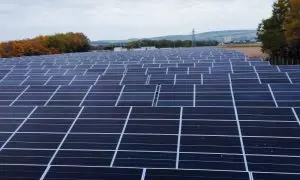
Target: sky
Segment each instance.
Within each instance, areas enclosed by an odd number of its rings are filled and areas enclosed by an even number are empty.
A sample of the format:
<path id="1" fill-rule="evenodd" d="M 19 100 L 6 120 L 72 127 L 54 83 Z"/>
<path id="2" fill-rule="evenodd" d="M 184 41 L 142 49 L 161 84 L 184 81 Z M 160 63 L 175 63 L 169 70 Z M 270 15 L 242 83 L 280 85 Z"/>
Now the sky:
<path id="1" fill-rule="evenodd" d="M 197 33 L 212 31 L 225 30 L 256 29 L 261 20 L 269 17 L 271 14 L 273 0 L 0 0 L 0 41 L 14 40 L 18 39 L 29 38 L 37 36 L 65 32 L 83 32 L 92 40 L 120 40 L 134 38 L 143 38 L 167 35 L 177 35 L 190 34 L 194 27 Z"/>

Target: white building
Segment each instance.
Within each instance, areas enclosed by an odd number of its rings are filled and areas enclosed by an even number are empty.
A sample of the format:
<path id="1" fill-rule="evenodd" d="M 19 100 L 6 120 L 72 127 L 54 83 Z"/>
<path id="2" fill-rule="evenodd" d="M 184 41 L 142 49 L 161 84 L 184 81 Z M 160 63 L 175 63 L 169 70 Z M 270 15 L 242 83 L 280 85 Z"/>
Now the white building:
<path id="1" fill-rule="evenodd" d="M 232 41 L 232 36 L 228 36 L 224 37 L 224 43 L 231 43 Z"/>
<path id="2" fill-rule="evenodd" d="M 157 48 L 154 46 L 151 46 L 147 47 L 141 47 L 141 50 L 144 51 L 151 50 L 155 50 Z"/>
<path id="3" fill-rule="evenodd" d="M 131 49 L 133 51 L 143 51 L 156 50 L 156 47 L 152 46 L 148 47 L 144 47 Z"/>
<path id="4" fill-rule="evenodd" d="M 127 51 L 127 49 L 122 47 L 115 47 L 114 50 L 114 52 L 122 52 Z"/>

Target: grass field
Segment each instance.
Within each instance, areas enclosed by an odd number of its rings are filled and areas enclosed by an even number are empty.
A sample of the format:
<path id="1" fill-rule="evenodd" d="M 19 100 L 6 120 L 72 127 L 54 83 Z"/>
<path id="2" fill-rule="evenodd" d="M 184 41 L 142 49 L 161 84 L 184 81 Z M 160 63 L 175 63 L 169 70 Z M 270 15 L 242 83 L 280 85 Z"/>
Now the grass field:
<path id="1" fill-rule="evenodd" d="M 235 50 L 243 53 L 248 57 L 258 57 L 267 58 L 268 56 L 267 54 L 263 53 L 261 49 L 261 45 L 259 44 L 236 44 L 232 45 L 228 45 L 220 46 L 218 47 L 231 50 Z"/>

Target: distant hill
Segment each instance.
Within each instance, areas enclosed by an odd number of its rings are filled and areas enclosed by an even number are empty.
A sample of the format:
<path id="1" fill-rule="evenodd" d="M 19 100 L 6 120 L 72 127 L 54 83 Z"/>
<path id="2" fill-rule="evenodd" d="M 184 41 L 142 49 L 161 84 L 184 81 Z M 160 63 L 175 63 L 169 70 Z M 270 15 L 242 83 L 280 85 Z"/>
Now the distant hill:
<path id="1" fill-rule="evenodd" d="M 220 42 L 224 42 L 224 37 L 231 36 L 233 41 L 250 40 L 252 40 L 256 38 L 256 30 L 228 30 L 226 31 L 215 31 L 202 33 L 196 34 L 196 40 L 216 40 Z M 156 37 L 148 38 L 144 38 L 142 39 L 159 40 L 173 40 L 171 41 L 180 40 L 191 40 L 191 34 L 187 35 L 172 35 Z M 92 41 L 91 43 L 94 45 L 105 45 L 122 43 L 126 43 L 139 40 L 140 39 L 130 39 L 126 40 L 106 40 Z"/>

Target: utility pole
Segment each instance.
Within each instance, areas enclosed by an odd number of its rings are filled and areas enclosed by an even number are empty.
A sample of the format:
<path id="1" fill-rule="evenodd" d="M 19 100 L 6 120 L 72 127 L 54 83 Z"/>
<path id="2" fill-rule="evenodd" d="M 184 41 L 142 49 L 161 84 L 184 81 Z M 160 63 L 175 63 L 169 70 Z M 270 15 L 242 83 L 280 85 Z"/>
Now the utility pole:
<path id="1" fill-rule="evenodd" d="M 193 29 L 192 34 L 192 47 L 196 47 L 196 40 L 195 33 L 195 29 Z"/>

